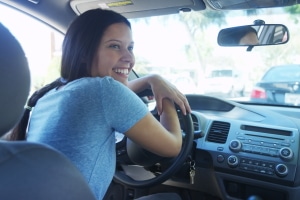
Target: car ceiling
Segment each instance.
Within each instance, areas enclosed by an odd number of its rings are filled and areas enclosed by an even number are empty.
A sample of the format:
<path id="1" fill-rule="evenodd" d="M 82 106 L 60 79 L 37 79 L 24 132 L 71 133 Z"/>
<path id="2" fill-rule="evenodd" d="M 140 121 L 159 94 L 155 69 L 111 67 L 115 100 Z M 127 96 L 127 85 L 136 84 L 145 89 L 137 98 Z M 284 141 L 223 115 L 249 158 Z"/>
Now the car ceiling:
<path id="1" fill-rule="evenodd" d="M 254 8 L 260 8 L 286 6 L 297 4 L 297 0 L 280 0 L 282 1 L 274 0 L 150 0 L 76 0 L 0 0 L 0 3 L 4 4 L 28 14 L 30 13 L 51 26 L 60 32 L 65 33 L 68 26 L 75 17 L 89 9 L 100 8 L 108 8 L 122 14 L 128 18 L 147 17 L 147 16 L 177 13 L 181 11 L 186 12 L 193 10 L 195 11 L 208 9 L 221 10 L 249 9 Z M 53 12 L 54 9 L 57 12 Z"/>

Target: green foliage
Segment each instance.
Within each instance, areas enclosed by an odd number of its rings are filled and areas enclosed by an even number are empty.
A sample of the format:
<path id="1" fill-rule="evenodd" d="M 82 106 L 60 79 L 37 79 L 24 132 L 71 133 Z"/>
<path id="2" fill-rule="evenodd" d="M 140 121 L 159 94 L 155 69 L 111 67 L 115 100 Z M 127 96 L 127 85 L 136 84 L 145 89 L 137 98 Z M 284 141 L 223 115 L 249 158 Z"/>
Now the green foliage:
<path id="1" fill-rule="evenodd" d="M 294 19 L 294 23 L 297 24 L 299 23 L 300 5 L 298 3 L 297 5 L 286 7 L 284 8 L 285 12 L 292 14 L 291 17 L 293 21 Z"/>
<path id="2" fill-rule="evenodd" d="M 286 7 L 284 9 L 285 11 L 291 14 L 300 14 L 300 6 L 298 3 L 297 5 Z"/>

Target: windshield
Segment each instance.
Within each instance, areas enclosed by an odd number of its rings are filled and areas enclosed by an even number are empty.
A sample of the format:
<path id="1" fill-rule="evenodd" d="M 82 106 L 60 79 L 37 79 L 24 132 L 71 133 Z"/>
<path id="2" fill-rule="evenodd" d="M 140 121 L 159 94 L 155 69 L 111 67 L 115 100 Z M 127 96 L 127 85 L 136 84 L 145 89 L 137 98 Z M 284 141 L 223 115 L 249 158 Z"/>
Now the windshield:
<path id="1" fill-rule="evenodd" d="M 238 11 L 218 12 L 208 10 L 206 11 L 183 12 L 179 14 L 138 19 L 131 19 L 134 40 L 135 42 L 134 52 L 136 56 L 136 64 L 134 69 L 140 77 L 150 73 L 156 73 L 161 75 L 176 85 L 184 94 L 204 94 L 246 102 L 252 102 L 266 104 L 277 104 L 288 105 L 284 102 L 277 102 L 271 101 L 267 95 L 262 95 L 258 98 L 265 98 L 265 101 L 255 101 L 251 98 L 251 94 L 270 67 L 281 65 L 300 64 L 300 39 L 298 35 L 300 28 L 297 17 L 292 14 L 292 7 L 280 8 Z M 247 51 L 247 47 L 222 47 L 218 45 L 217 40 L 218 32 L 223 28 L 252 24 L 258 19 L 264 21 L 269 24 L 285 24 L 289 30 L 290 38 L 287 44 L 279 45 L 254 47 L 251 51 Z M 300 68 L 284 73 L 280 72 L 272 75 L 272 77 L 288 76 L 296 78 L 292 81 L 298 81 L 289 84 L 299 84 L 300 78 L 295 76 L 300 73 Z M 300 90 L 286 92 L 295 94 L 298 103 L 300 99 Z M 281 80 L 274 77 L 275 82 Z M 266 94 L 268 94 L 268 89 L 264 88 Z M 284 68 L 283 71 L 289 70 Z M 296 102 L 294 106 L 298 106 Z"/>
<path id="2" fill-rule="evenodd" d="M 136 59 L 134 69 L 139 77 L 155 73 L 167 79 L 185 94 L 200 94 L 229 99 L 236 101 L 268 105 L 277 105 L 300 106 L 300 100 L 300 40 L 299 36 L 300 28 L 298 23 L 299 15 L 292 13 L 297 11 L 300 5 L 291 7 L 251 10 L 218 12 L 210 10 L 202 11 L 182 12 L 176 14 L 144 18 L 135 18 L 131 19 L 134 42 L 134 52 Z M 26 52 L 31 70 L 32 82 L 32 92 L 52 81 L 59 76 L 59 70 L 61 55 L 61 44 L 63 36 L 54 31 L 45 30 L 45 26 L 29 23 L 28 16 L 21 16 L 21 20 L 4 17 L 12 15 L 16 16 L 21 15 L 16 13 L 10 14 L 8 10 L 1 7 L 0 17 L 2 22 L 7 25 L 21 42 Z M 255 20 L 262 20 L 267 24 L 284 24 L 289 30 L 289 40 L 286 44 L 267 46 L 254 46 L 251 51 L 247 51 L 248 46 L 232 47 L 219 46 L 217 39 L 220 30 L 226 28 L 245 25 L 253 25 Z M 270 68 L 275 69 L 267 73 Z"/>

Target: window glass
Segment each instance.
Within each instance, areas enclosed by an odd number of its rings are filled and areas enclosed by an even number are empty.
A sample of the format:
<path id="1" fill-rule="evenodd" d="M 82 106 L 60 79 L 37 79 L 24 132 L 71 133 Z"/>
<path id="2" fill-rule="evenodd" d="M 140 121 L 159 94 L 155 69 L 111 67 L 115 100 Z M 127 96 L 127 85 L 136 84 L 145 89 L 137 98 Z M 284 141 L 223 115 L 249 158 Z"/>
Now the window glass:
<path id="1" fill-rule="evenodd" d="M 61 46 L 63 38 L 63 35 L 50 28 L 44 24 L 38 21 L 33 18 L 22 13 L 0 4 L 0 22 L 9 29 L 11 33 L 15 36 L 20 43 L 26 55 L 28 62 L 31 74 L 31 92 L 35 91 L 44 85 L 50 82 L 59 76 L 59 70 L 61 54 Z M 6 17 L 8 16 L 14 16 L 12 17 Z"/>

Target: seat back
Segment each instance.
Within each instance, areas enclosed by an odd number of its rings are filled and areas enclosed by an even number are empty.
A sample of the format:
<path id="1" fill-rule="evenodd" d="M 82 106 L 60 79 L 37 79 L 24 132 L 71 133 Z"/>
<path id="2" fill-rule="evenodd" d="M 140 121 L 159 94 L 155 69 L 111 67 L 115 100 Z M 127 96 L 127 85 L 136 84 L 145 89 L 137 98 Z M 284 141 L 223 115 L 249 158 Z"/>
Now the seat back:
<path id="1" fill-rule="evenodd" d="M 1 139 L 0 144 L 0 199 L 8 200 L 13 199 L 31 200 L 35 199 L 52 200 L 96 200 L 85 179 L 73 164 L 62 154 L 49 146 L 23 141 L 9 142 Z M 30 85 L 30 73 L 25 55 L 19 43 L 9 31 L 0 22 L 0 118 L 0 136 L 2 136 L 10 130 L 20 119 L 23 113 L 25 104 L 29 93 Z"/>

